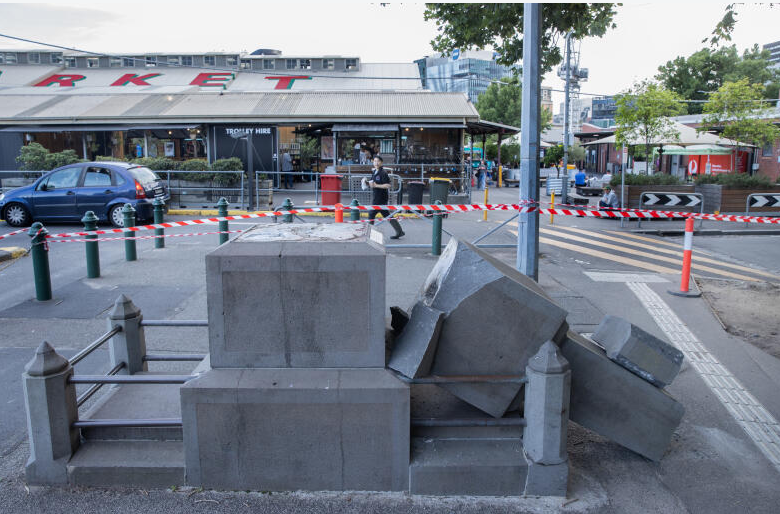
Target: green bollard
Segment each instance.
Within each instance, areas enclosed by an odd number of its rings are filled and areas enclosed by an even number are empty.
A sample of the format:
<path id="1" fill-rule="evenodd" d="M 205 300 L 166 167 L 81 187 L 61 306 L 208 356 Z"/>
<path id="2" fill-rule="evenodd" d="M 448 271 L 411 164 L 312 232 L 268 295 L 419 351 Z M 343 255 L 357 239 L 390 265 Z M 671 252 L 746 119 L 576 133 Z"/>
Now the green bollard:
<path id="1" fill-rule="evenodd" d="M 87 278 L 96 278 L 100 277 L 100 265 L 98 241 L 98 234 L 91 234 L 84 237 L 89 240 L 94 240 L 94 242 L 89 242 L 85 243 L 86 252 Z M 93 211 L 87 211 L 81 221 L 84 225 L 84 230 L 88 232 L 97 230 L 97 225 L 98 219 Z"/>
<path id="2" fill-rule="evenodd" d="M 46 242 L 47 231 L 40 222 L 36 222 L 29 228 L 28 235 L 32 238 L 31 245 L 31 250 L 33 266 L 36 295 L 37 301 L 44 301 L 51 300 L 52 296 L 50 272 L 48 256 L 48 246 Z"/>
<path id="3" fill-rule="evenodd" d="M 153 202 L 154 210 L 154 223 L 159 224 L 164 222 L 164 201 L 160 198 L 156 198 Z M 156 237 L 155 240 L 155 248 L 157 249 L 165 247 L 165 241 L 164 237 Z M 155 236 L 164 236 L 164 228 L 159 228 L 155 230 Z"/>
<path id="4" fill-rule="evenodd" d="M 219 221 L 219 245 L 223 244 L 228 241 L 230 235 L 226 232 L 229 230 L 229 225 L 228 221 Z M 228 201 L 223 197 L 219 199 L 217 206 L 218 208 L 218 217 L 226 217 L 228 214 Z"/>
<path id="5" fill-rule="evenodd" d="M 434 213 L 433 220 L 432 247 L 431 249 L 432 255 L 437 256 L 441 255 L 442 229 L 442 214 Z M 440 205 L 443 203 L 439 200 L 437 200 L 435 205 Z"/>
<path id="6" fill-rule="evenodd" d="M 135 226 L 135 210 L 131 204 L 126 203 L 122 209 L 123 219 L 123 226 L 127 228 Z M 133 240 L 125 240 L 125 255 L 126 261 L 137 261 L 136 242 L 133 238 Z M 136 232 L 127 230 L 124 233 L 124 237 L 133 237 Z"/>
<path id="7" fill-rule="evenodd" d="M 360 221 L 361 217 L 361 215 L 360 210 L 356 208 L 359 206 L 359 201 L 358 203 L 357 199 L 353 199 L 351 203 L 350 204 L 351 209 L 350 210 L 350 220 L 353 221 Z"/>
<path id="8" fill-rule="evenodd" d="M 286 198 L 281 207 L 281 210 L 286 211 L 292 210 L 295 207 L 292 203 L 290 198 Z M 282 223 L 293 223 L 293 214 L 286 214 L 282 216 Z"/>

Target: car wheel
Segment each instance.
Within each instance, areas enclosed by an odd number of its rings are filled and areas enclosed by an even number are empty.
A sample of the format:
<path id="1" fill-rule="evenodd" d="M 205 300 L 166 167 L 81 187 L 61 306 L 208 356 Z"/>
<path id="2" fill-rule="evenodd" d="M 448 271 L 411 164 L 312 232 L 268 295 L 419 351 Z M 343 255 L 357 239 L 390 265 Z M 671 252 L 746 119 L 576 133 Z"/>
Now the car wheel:
<path id="1" fill-rule="evenodd" d="M 116 205 L 109 210 L 108 218 L 112 225 L 118 228 L 124 227 L 124 219 L 122 211 L 124 205 Z"/>
<path id="2" fill-rule="evenodd" d="M 7 206 L 4 211 L 4 218 L 9 225 L 15 227 L 20 227 L 29 225 L 31 221 L 31 217 L 27 209 L 23 205 L 16 203 L 12 203 Z"/>

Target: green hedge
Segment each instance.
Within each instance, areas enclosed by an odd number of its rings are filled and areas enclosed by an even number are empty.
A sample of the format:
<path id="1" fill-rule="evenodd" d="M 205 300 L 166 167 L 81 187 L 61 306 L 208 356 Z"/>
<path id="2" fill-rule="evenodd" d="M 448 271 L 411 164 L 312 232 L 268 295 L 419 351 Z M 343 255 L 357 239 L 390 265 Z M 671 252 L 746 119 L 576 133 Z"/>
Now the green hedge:
<path id="1" fill-rule="evenodd" d="M 70 164 L 82 162 L 74 150 L 66 150 L 59 152 L 53 153 L 38 143 L 34 142 L 20 148 L 20 155 L 16 157 L 16 161 L 20 163 L 21 170 L 30 171 L 46 171 Z"/>
<path id="2" fill-rule="evenodd" d="M 625 174 L 625 185 L 643 186 L 646 185 L 680 185 L 684 182 L 679 178 L 673 175 L 661 174 L 647 175 L 631 174 Z M 621 185 L 621 177 L 619 174 L 613 176 L 610 183 L 613 187 Z"/>
<path id="3" fill-rule="evenodd" d="M 695 182 L 697 185 L 706 184 L 718 184 L 728 188 L 739 189 L 769 189 L 776 186 L 769 178 L 762 176 L 753 176 L 742 173 L 726 173 L 724 174 L 715 174 L 698 176 Z"/>

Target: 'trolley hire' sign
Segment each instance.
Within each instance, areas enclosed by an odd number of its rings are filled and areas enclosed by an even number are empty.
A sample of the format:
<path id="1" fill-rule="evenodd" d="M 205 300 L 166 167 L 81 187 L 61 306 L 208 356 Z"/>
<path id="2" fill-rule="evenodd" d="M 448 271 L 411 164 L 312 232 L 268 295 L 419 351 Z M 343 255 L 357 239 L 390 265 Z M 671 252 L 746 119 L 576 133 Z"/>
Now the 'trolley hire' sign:
<path id="1" fill-rule="evenodd" d="M 236 74 L 231 72 L 200 73 L 188 84 L 193 86 L 208 87 L 219 87 L 226 88 L 228 83 L 235 79 Z M 76 87 L 76 83 L 84 80 L 88 76 L 80 74 L 54 74 L 32 85 L 36 87 L 58 86 L 63 87 Z M 163 75 L 162 73 L 135 74 L 131 73 L 125 73 L 109 85 L 115 87 L 131 85 L 140 86 L 152 86 L 151 80 Z M 264 76 L 265 79 L 278 81 L 273 89 L 291 89 L 296 80 L 311 80 L 312 76 Z"/>

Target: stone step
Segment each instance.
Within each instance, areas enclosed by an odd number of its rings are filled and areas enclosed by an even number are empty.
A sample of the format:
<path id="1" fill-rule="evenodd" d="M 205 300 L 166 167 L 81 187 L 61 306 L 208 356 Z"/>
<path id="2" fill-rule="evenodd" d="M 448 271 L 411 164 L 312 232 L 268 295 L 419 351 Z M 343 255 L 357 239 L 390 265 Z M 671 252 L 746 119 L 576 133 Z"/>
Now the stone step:
<path id="1" fill-rule="evenodd" d="M 183 442 L 179 441 L 87 441 L 82 444 L 71 459 L 67 466 L 68 480 L 71 485 L 80 486 L 163 488 L 184 485 L 185 470 Z"/>
<path id="2" fill-rule="evenodd" d="M 520 439 L 466 439 L 444 438 L 413 438 L 410 468 L 410 494 L 436 495 L 513 496 L 518 496 L 524 493 L 528 467 Z"/>
<path id="3" fill-rule="evenodd" d="M 126 384 L 111 387 L 80 419 L 86 421 L 92 419 L 148 419 L 181 418 L 180 385 L 174 384 Z M 182 427 L 120 427 L 118 428 L 86 428 L 81 430 L 82 438 L 86 440 L 105 440 L 109 441 L 132 440 L 182 441 Z"/>

